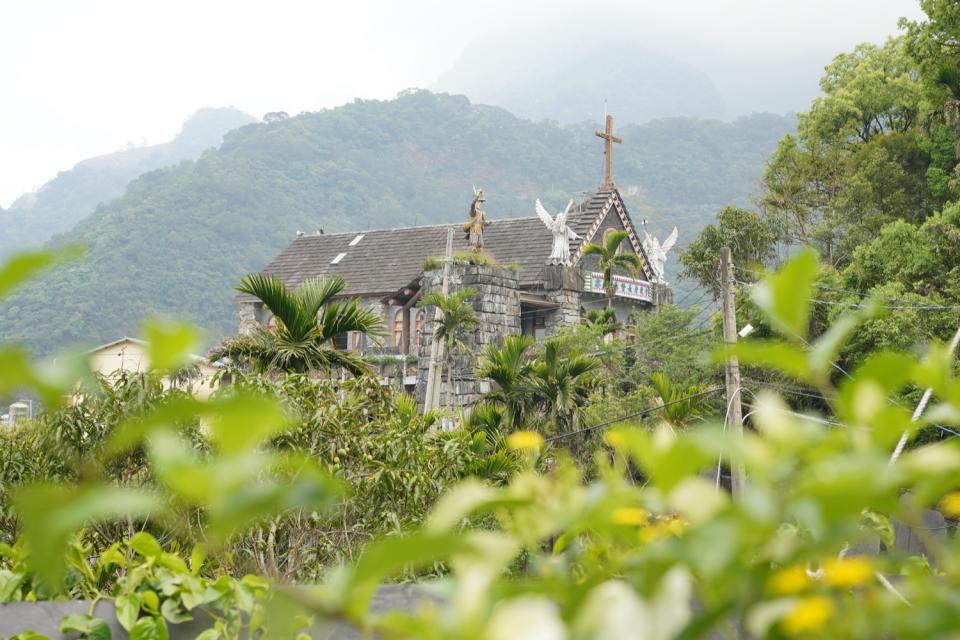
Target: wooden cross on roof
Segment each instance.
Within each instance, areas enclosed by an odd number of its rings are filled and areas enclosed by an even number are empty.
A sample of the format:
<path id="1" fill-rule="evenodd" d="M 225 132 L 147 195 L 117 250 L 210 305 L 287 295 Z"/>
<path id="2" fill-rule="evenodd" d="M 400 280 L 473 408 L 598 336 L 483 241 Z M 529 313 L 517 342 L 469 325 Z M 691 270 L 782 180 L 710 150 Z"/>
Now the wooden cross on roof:
<path id="1" fill-rule="evenodd" d="M 612 115 L 606 115 L 605 132 L 598 131 L 594 134 L 600 138 L 604 139 L 604 177 L 600 189 L 607 190 L 614 188 L 614 183 L 612 177 L 612 145 L 615 143 L 622 143 L 622 139 L 613 135 Z"/>

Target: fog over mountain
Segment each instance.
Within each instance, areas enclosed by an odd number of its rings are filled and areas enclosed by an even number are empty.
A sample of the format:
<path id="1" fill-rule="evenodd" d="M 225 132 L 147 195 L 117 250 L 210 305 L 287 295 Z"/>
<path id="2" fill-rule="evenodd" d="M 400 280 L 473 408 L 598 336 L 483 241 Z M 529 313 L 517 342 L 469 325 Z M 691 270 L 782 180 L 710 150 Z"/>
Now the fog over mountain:
<path id="1" fill-rule="evenodd" d="M 724 101 L 711 79 L 696 67 L 643 46 L 624 37 L 613 41 L 600 38 L 567 38 L 545 41 L 520 40 L 515 34 L 503 33 L 472 40 L 453 68 L 442 76 L 434 86 L 436 90 L 465 94 L 475 101 L 504 107 L 518 115 L 536 120 L 548 119 L 566 123 L 601 120 L 606 108 L 622 122 L 640 123 L 663 117 L 692 117 L 722 119 L 727 115 Z"/>

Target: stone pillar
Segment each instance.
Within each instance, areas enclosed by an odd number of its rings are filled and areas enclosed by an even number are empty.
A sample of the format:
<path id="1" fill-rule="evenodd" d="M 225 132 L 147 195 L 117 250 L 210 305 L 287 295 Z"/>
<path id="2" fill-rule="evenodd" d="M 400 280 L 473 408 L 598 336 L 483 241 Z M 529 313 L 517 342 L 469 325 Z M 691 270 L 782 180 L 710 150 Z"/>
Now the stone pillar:
<path id="1" fill-rule="evenodd" d="M 488 345 L 502 343 L 506 336 L 520 332 L 520 309 L 518 275 L 507 269 L 495 266 L 455 264 L 451 265 L 449 291 L 451 295 L 465 288 L 473 288 L 480 294 L 470 301 L 479 322 L 477 326 L 463 332 L 462 339 L 466 346 L 462 351 L 454 354 L 452 365 L 452 395 L 448 386 L 447 359 L 443 362 L 440 388 L 440 405 L 452 404 L 454 408 L 467 408 L 479 400 L 488 389 L 488 382 L 477 379 L 475 371 L 478 363 Z M 434 307 L 427 307 L 421 329 L 415 395 L 418 406 L 423 407 L 433 334 Z M 422 284 L 424 294 L 442 290 L 442 268 L 424 273 Z"/>
<path id="2" fill-rule="evenodd" d="M 250 335 L 261 323 L 260 319 L 261 313 L 258 307 L 261 303 L 250 301 L 244 301 L 239 303 L 239 316 L 240 320 L 238 333 L 241 335 Z"/>
<path id="3" fill-rule="evenodd" d="M 544 297 L 553 302 L 558 303 L 560 307 L 551 311 L 546 314 L 546 335 L 551 335 L 564 326 L 577 325 L 580 321 L 580 297 L 583 286 L 583 279 L 580 271 L 576 267 L 560 265 L 546 265 L 544 273 Z"/>
<path id="4" fill-rule="evenodd" d="M 660 305 L 673 303 L 673 290 L 669 285 L 662 283 L 652 283 L 653 303 L 655 307 Z"/>

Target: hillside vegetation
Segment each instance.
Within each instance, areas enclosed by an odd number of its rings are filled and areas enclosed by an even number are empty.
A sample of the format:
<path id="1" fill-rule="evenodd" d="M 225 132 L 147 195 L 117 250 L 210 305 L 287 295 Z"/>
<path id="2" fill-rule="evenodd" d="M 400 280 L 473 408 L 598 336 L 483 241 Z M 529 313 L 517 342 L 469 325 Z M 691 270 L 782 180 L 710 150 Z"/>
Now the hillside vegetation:
<path id="1" fill-rule="evenodd" d="M 499 108 L 473 105 L 465 98 L 419 91 L 388 101 L 359 101 L 338 108 L 241 128 L 227 134 L 220 149 L 207 151 L 195 161 L 147 173 L 131 183 L 124 194 L 80 222 L 68 237 L 89 247 L 86 259 L 41 277 L 0 307 L 0 339 L 22 341 L 39 352 L 74 343 L 91 345 L 136 332 L 140 317 L 157 312 L 187 318 L 206 328 L 210 339 L 235 332 L 236 320 L 232 288 L 243 274 L 260 269 L 301 230 L 339 231 L 453 221 L 465 217 L 474 184 L 488 192 L 487 208 L 493 218 L 532 215 L 536 196 L 557 205 L 581 190 L 595 189 L 600 179 L 603 152 L 591 126 L 568 128 L 522 120 Z M 673 119 L 619 129 L 625 143 L 617 147 L 615 174 L 636 219 L 651 218 L 655 229 L 666 230 L 676 222 L 681 228 L 681 244 L 692 237 L 722 204 L 746 203 L 763 173 L 764 159 L 793 124 L 790 118 L 760 115 L 730 123 Z"/>
<path id="2" fill-rule="evenodd" d="M 7 211 L 0 208 L 0 258 L 17 250 L 39 246 L 56 235 L 70 230 L 78 221 L 91 214 L 97 205 L 122 195 L 127 183 L 148 171 L 175 164 L 186 159 L 195 159 L 206 149 L 218 146 L 226 132 L 254 121 L 249 115 L 232 108 L 206 108 L 198 111 L 185 122 L 180 133 L 170 142 L 149 146 L 132 148 L 84 160 L 69 170 L 61 172 L 35 192 L 25 194 L 16 200 Z"/>

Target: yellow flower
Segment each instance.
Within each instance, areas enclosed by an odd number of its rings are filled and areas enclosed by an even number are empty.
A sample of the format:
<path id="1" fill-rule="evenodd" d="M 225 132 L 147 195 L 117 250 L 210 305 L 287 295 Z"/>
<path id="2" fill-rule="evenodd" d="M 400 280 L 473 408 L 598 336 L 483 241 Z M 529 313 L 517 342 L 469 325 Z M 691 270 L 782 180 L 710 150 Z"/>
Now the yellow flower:
<path id="1" fill-rule="evenodd" d="M 781 619 L 781 627 L 785 634 L 793 636 L 803 633 L 820 629 L 834 615 L 835 609 L 832 600 L 822 596 L 811 596 L 799 600 L 789 613 Z"/>
<path id="2" fill-rule="evenodd" d="M 944 514 L 950 517 L 960 517 L 960 491 L 954 491 L 943 497 L 940 502 L 940 507 Z"/>
<path id="3" fill-rule="evenodd" d="M 844 588 L 850 588 L 863 584 L 872 578 L 874 572 L 872 566 L 868 560 L 862 557 L 850 557 L 852 558 L 832 559 L 824 562 L 824 582 L 832 586 Z"/>
<path id="4" fill-rule="evenodd" d="M 615 524 L 620 525 L 638 526 L 646 523 L 648 519 L 648 513 L 642 509 L 634 507 L 621 507 L 613 510 L 611 515 L 611 519 Z"/>
<path id="5" fill-rule="evenodd" d="M 641 541 L 649 543 L 668 536 L 680 536 L 686 529 L 686 523 L 678 517 L 672 516 L 660 517 L 654 522 L 648 526 L 641 529 L 639 534 Z"/>
<path id="6" fill-rule="evenodd" d="M 538 433 L 530 431 L 517 431 L 510 434 L 506 440 L 507 444 L 510 448 L 524 450 L 537 450 L 541 449 L 544 443 L 544 437 Z"/>
<path id="7" fill-rule="evenodd" d="M 619 449 L 623 449 L 626 445 L 626 440 L 622 434 L 618 432 L 608 432 L 605 436 L 605 440 L 607 444 L 614 448 Z"/>
<path id="8" fill-rule="evenodd" d="M 801 592 L 809 586 L 811 581 L 804 567 L 800 565 L 796 565 L 779 570 L 770 577 L 769 584 L 770 588 L 774 593 L 781 594 L 795 594 Z"/>

